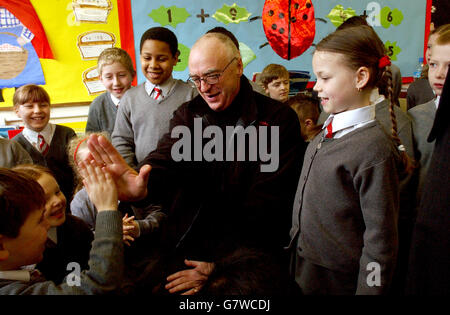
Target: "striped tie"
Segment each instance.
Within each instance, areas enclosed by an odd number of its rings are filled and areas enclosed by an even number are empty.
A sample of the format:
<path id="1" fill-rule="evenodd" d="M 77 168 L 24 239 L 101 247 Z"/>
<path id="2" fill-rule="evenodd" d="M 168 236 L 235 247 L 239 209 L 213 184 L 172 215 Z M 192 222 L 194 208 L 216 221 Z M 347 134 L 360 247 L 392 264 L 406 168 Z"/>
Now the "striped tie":
<path id="1" fill-rule="evenodd" d="M 155 86 L 153 94 L 153 98 L 156 100 L 158 100 L 161 95 L 161 89 L 160 89 L 156 87 Z"/>
<path id="2" fill-rule="evenodd" d="M 38 137 L 38 147 L 41 154 L 46 155 L 49 149 L 49 146 L 44 139 L 44 137 L 43 136 L 39 134 Z"/>

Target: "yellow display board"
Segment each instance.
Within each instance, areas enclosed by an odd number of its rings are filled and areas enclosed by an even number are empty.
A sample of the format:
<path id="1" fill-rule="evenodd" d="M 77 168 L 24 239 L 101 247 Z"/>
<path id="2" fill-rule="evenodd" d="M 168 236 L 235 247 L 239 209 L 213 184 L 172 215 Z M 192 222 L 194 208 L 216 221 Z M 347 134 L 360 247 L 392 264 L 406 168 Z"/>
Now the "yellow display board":
<path id="1" fill-rule="evenodd" d="M 94 93 L 101 85 L 94 86 L 95 82 L 87 82 L 93 85 L 90 90 L 83 81 L 83 74 L 86 70 L 96 67 L 96 52 L 108 46 L 120 47 L 120 36 L 117 0 L 108 0 L 109 8 L 98 8 L 98 17 L 83 16 L 83 12 L 76 8 L 71 0 L 30 0 L 35 9 L 44 28 L 55 59 L 40 59 L 46 83 L 44 87 L 50 96 L 52 104 L 81 103 L 90 102 L 98 95 Z M 0 102 L 0 107 L 11 107 L 14 89 L 3 89 L 3 97 L 6 102 Z"/>
<path id="2" fill-rule="evenodd" d="M 75 122 L 61 123 L 57 123 L 60 125 L 66 126 L 73 129 L 74 130 L 76 134 L 81 135 L 85 134 L 86 124 L 85 120 L 80 122 Z"/>

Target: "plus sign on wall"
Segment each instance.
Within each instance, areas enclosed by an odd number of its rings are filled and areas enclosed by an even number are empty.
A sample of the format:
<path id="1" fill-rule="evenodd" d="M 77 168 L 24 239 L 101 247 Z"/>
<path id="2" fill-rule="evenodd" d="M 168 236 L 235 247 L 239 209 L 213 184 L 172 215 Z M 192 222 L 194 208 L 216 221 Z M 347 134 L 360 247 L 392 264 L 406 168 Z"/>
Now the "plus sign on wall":
<path id="1" fill-rule="evenodd" d="M 205 14 L 204 9 L 201 9 L 201 14 L 198 14 L 197 17 L 201 19 L 201 23 L 204 23 L 205 22 L 205 18 L 209 17 L 209 14 Z"/>

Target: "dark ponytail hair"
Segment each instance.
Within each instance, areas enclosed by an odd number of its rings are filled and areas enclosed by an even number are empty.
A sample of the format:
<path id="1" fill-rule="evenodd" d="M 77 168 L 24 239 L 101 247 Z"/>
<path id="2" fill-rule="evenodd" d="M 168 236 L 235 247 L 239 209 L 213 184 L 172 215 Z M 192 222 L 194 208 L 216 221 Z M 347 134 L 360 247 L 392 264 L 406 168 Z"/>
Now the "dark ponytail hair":
<path id="1" fill-rule="evenodd" d="M 389 108 L 392 125 L 391 136 L 400 153 L 405 172 L 410 173 L 414 168 L 414 162 L 407 154 L 398 136 L 397 127 L 397 122 L 394 110 L 392 75 L 390 65 L 380 65 L 380 61 L 386 54 L 385 46 L 372 27 L 363 25 L 345 28 L 338 30 L 328 35 L 317 44 L 316 51 L 323 51 L 342 54 L 346 66 L 356 71 L 361 67 L 366 67 L 369 71 L 369 79 L 364 89 L 373 89 L 377 86 L 383 95 L 389 100 L 390 106 Z"/>

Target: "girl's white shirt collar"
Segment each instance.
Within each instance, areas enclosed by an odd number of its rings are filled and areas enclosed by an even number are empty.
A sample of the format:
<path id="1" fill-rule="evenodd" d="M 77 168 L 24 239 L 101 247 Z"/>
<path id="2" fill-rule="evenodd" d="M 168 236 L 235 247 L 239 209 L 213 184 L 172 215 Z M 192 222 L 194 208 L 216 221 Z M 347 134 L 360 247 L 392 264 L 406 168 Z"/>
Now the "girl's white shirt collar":
<path id="1" fill-rule="evenodd" d="M 50 123 L 49 122 L 41 132 L 37 132 L 26 127 L 24 129 L 22 132 L 24 137 L 36 148 L 38 148 L 38 136 L 39 134 L 43 136 L 47 144 L 50 145 L 56 128 L 54 124 Z"/>
<path id="2" fill-rule="evenodd" d="M 333 132 L 333 138 L 339 138 L 350 132 L 354 130 L 362 127 L 375 120 L 375 104 L 343 112 L 336 114 L 331 114 L 325 122 L 322 128 L 326 128 L 332 120 Z"/>

